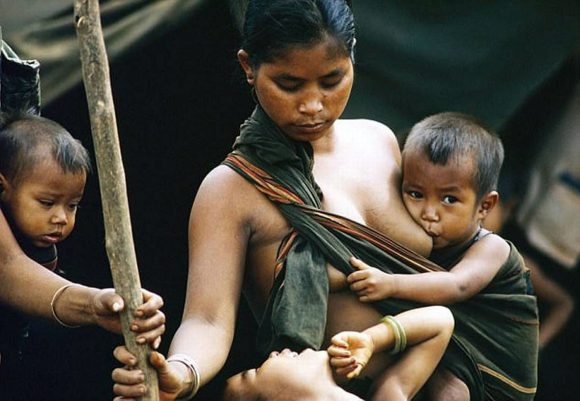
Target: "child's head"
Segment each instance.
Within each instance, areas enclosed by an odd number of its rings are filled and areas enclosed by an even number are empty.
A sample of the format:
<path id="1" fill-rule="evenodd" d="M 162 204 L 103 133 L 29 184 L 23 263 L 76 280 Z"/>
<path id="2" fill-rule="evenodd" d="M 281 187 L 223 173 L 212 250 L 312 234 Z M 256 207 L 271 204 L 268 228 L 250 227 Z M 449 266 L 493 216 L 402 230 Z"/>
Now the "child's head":
<path id="1" fill-rule="evenodd" d="M 60 125 L 48 119 L 30 114 L 0 114 L 0 204 L 10 220 L 16 233 L 27 238 L 36 246 L 45 247 L 64 240 L 71 232 L 74 227 L 77 207 L 83 195 L 87 175 L 92 168 L 87 150 Z"/>
<path id="2" fill-rule="evenodd" d="M 413 126 L 406 140 L 403 151 L 403 184 L 402 189 L 404 203 L 413 217 L 434 239 L 434 248 L 441 248 L 468 241 L 478 228 L 481 221 L 496 204 L 499 196 L 496 190 L 498 178 L 504 154 L 500 139 L 485 128 L 475 118 L 458 113 L 447 112 L 430 116 Z"/>
<path id="3" fill-rule="evenodd" d="M 292 352 L 287 348 L 279 352 L 272 352 L 269 357 L 259 368 L 247 370 L 231 377 L 227 380 L 222 400 L 227 401 L 295 401 L 299 400 L 310 401 L 363 401 L 356 396 L 341 389 L 334 380 L 329 361 L 329 357 L 326 351 L 314 351 L 310 349 L 305 350 L 300 353 Z"/>

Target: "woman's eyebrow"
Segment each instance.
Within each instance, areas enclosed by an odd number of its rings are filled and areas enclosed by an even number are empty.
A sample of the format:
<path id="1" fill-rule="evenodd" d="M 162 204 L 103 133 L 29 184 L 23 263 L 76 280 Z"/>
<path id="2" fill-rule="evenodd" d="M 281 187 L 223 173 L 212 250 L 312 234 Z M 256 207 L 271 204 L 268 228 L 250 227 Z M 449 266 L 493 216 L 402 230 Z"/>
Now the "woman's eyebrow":
<path id="1" fill-rule="evenodd" d="M 330 78 L 345 74 L 344 73 L 344 70 L 340 68 L 337 68 L 326 74 L 322 77 L 325 78 Z"/>
<path id="2" fill-rule="evenodd" d="M 304 81 L 304 79 L 291 75 L 287 73 L 282 73 L 276 76 L 276 78 L 280 80 L 284 80 L 288 81 L 297 82 Z M 340 68 L 337 68 L 322 76 L 321 78 L 331 78 L 342 75 L 344 74 L 344 70 Z"/>

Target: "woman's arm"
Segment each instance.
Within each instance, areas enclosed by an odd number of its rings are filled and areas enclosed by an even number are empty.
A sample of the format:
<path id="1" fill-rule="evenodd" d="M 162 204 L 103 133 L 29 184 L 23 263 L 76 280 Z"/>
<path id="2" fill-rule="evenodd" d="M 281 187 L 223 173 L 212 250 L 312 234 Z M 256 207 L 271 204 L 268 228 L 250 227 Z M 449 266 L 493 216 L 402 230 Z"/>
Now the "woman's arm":
<path id="1" fill-rule="evenodd" d="M 229 352 L 233 338 L 245 267 L 246 248 L 249 240 L 249 230 L 247 210 L 253 206 L 243 204 L 243 198 L 237 190 L 240 177 L 227 167 L 222 167 L 215 170 L 209 175 L 200 188 L 192 209 L 189 226 L 189 269 L 187 290 L 182 322 L 171 344 L 169 355 L 177 353 L 184 353 L 194 359 L 200 368 L 202 385 L 213 378 L 223 366 Z"/>
<path id="2" fill-rule="evenodd" d="M 245 268 L 246 249 L 250 236 L 248 211 L 255 205 L 244 202 L 244 196 L 240 196 L 240 184 L 243 179 L 228 168 L 223 166 L 215 169 L 208 175 L 198 190 L 191 212 L 189 224 L 189 268 L 186 299 L 181 323 L 171 343 L 168 362 L 156 354 L 151 361 L 160 373 L 159 383 L 162 399 L 172 400 L 178 397 L 185 397 L 192 389 L 195 378 L 191 370 L 183 360 L 190 359 L 198 371 L 201 386 L 211 380 L 224 365 L 232 343 Z M 145 390 L 139 371 L 119 368 L 113 371 L 113 378 L 116 382 L 114 390 L 117 395 L 127 397 L 138 397 Z M 114 354 L 121 363 L 130 365 L 134 363 L 125 349 L 117 349 Z M 172 355 L 183 355 L 182 361 L 172 359 Z"/>
<path id="3" fill-rule="evenodd" d="M 26 256 L 20 248 L 15 240 L 8 224 L 1 209 L 0 211 L 0 302 L 20 310 L 25 313 L 47 317 L 52 317 L 50 305 L 51 299 L 56 290 L 69 282 L 39 265 Z"/>
<path id="4" fill-rule="evenodd" d="M 72 283 L 49 271 L 26 256 L 18 245 L 1 209 L 0 212 L 0 303 L 8 305 L 25 313 L 55 320 L 55 314 L 61 322 L 71 326 L 78 325 L 96 324 L 110 331 L 120 332 L 121 328 L 118 313 L 124 306 L 123 300 L 110 289 L 101 290 Z M 156 345 L 165 329 L 164 323 L 165 319 L 164 314 L 158 310 L 163 304 L 162 298 L 144 290 L 145 303 L 135 311 L 143 317 L 134 322 L 139 328 L 135 331 L 142 333 L 145 340 Z"/>

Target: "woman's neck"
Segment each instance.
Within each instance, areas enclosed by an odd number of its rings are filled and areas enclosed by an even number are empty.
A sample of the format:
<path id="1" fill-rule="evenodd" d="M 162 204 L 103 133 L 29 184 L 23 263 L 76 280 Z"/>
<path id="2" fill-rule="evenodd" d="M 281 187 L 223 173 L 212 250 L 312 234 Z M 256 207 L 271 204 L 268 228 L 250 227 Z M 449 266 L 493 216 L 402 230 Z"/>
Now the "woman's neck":
<path id="1" fill-rule="evenodd" d="M 334 150 L 336 142 L 336 121 L 325 135 L 315 140 L 310 142 L 313 150 L 314 154 L 321 154 L 330 153 Z"/>

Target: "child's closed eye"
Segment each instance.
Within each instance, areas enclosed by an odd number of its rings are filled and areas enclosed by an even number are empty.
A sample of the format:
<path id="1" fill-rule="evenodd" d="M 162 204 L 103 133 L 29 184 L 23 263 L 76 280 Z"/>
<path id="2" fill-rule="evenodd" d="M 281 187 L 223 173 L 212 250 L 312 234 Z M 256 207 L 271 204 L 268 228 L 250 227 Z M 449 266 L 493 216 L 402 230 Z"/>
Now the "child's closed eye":
<path id="1" fill-rule="evenodd" d="M 39 199 L 38 202 L 43 206 L 48 208 L 53 206 L 54 205 L 54 201 L 46 199 Z"/>

